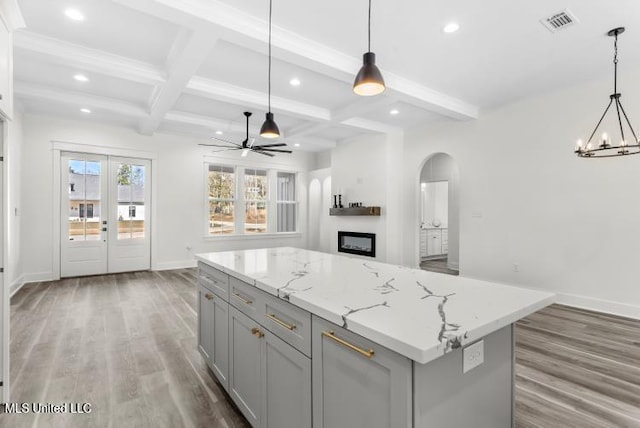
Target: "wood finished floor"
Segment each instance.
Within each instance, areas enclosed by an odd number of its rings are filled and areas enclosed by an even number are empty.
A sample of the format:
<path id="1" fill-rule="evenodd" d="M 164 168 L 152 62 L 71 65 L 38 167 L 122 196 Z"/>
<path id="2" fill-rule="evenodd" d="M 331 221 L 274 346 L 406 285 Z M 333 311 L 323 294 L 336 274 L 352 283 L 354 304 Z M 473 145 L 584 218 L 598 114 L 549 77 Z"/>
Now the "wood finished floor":
<path id="1" fill-rule="evenodd" d="M 67 279 L 59 281 L 25 285 L 11 300 L 11 340 L 10 349 L 12 402 L 91 402 L 94 410 L 87 415 L 51 414 L 0 414 L 0 427 L 155 427 L 249 427 L 248 423 L 230 403 L 225 394 L 213 379 L 196 349 L 196 284 L 195 269 L 159 272 L 145 272 Z"/>
<path id="2" fill-rule="evenodd" d="M 459 275 L 459 271 L 455 270 L 449 269 L 447 264 L 448 262 L 448 258 L 443 258 L 441 259 L 426 259 L 421 261 L 420 266 L 421 269 L 438 273 L 442 273 L 457 276 Z"/>
<path id="3" fill-rule="evenodd" d="M 196 281 L 194 269 L 159 272 L 144 272 L 70 279 L 25 285 L 11 300 L 11 370 L 13 402 L 92 402 L 94 411 L 87 415 L 60 415 L 48 414 L 0 415 L 0 427 L 245 427 L 249 426 L 212 377 L 196 349 Z M 519 322 L 517 329 L 516 427 L 521 428 L 551 428 L 640 427 L 640 322 L 563 306 L 553 305 Z"/>

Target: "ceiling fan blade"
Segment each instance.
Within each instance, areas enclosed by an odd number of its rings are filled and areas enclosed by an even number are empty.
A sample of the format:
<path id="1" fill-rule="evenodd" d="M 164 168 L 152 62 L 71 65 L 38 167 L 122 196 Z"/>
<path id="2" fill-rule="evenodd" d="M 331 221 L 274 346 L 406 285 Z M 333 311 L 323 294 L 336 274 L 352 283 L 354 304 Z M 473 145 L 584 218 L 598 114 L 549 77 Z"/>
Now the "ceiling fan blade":
<path id="1" fill-rule="evenodd" d="M 264 148 L 271 147 L 278 147 L 287 146 L 287 144 L 283 143 L 275 143 L 271 144 L 266 144 L 255 146 L 256 147 Z"/>
<path id="2" fill-rule="evenodd" d="M 241 147 L 237 147 L 237 145 L 235 145 L 232 147 L 228 146 L 230 145 L 211 144 L 200 143 L 198 144 L 199 146 L 214 147 L 231 148 L 235 149 L 239 149 Z"/>
<path id="3" fill-rule="evenodd" d="M 254 147 L 253 150 L 256 151 L 274 152 L 285 153 L 292 153 L 292 151 L 290 150 L 273 149 L 269 148 L 265 148 L 265 149 L 258 147 Z"/>
<path id="4" fill-rule="evenodd" d="M 274 155 L 260 150 L 251 150 L 254 151 L 256 153 L 257 153 L 271 157 L 274 157 Z"/>
<path id="5" fill-rule="evenodd" d="M 217 150 L 212 150 L 211 153 L 224 152 L 228 151 L 241 150 L 241 148 L 240 148 L 232 147 L 234 148 L 229 148 Z"/>
<path id="6" fill-rule="evenodd" d="M 226 144 L 231 144 L 236 146 L 240 146 L 240 144 L 226 140 L 215 137 L 211 137 L 211 139 L 221 142 L 228 143 Z"/>

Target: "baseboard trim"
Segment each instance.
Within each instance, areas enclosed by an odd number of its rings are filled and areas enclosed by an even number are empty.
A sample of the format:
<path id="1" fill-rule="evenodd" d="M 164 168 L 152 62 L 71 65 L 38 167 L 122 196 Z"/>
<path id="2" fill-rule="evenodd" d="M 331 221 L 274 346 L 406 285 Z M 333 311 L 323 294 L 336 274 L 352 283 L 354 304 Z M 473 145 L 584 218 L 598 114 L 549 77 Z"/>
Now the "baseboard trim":
<path id="1" fill-rule="evenodd" d="M 10 298 L 15 294 L 23 287 L 25 283 L 24 279 L 24 275 L 19 276 L 16 280 L 12 282 L 9 288 L 9 292 Z"/>
<path id="2" fill-rule="evenodd" d="M 454 270 L 459 271 L 459 263 L 457 262 L 448 262 L 447 264 L 447 268 L 451 270 Z"/>
<path id="3" fill-rule="evenodd" d="M 31 273 L 23 275 L 23 284 L 37 282 L 53 281 L 57 279 L 53 272 L 42 272 L 38 273 Z"/>
<path id="4" fill-rule="evenodd" d="M 640 320 L 640 306 L 630 305 L 617 302 L 564 293 L 558 293 L 557 296 L 556 303 L 563 304 L 569 306 L 601 312 Z"/>
<path id="5" fill-rule="evenodd" d="M 192 268 L 197 266 L 197 262 L 193 258 L 188 260 L 175 261 L 165 262 L 159 262 L 154 264 L 151 270 L 158 271 L 178 269 Z"/>

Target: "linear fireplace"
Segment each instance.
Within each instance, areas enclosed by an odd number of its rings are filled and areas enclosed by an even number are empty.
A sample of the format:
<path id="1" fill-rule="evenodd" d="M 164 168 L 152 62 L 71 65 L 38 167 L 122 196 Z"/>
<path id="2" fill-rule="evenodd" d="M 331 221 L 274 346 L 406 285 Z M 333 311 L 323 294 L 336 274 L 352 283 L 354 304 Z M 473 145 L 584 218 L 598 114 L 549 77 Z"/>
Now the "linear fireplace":
<path id="1" fill-rule="evenodd" d="M 375 234 L 354 232 L 338 231 L 338 251 L 341 252 L 366 256 L 375 257 Z"/>

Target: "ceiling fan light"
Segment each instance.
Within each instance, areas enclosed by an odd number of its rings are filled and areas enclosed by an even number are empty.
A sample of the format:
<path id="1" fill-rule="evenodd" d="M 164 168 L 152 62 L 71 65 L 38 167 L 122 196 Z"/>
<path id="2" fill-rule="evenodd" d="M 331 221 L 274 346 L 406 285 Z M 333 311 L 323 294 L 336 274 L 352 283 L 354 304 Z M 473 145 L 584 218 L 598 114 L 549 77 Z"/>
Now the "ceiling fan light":
<path id="1" fill-rule="evenodd" d="M 357 95 L 366 96 L 371 96 L 380 94 L 386 89 L 383 77 L 379 69 L 375 63 L 375 53 L 371 52 L 368 52 L 363 55 L 363 65 L 359 71 L 354 81 L 353 90 Z"/>
<path id="2" fill-rule="evenodd" d="M 260 136 L 264 138 L 274 139 L 280 137 L 280 132 L 278 127 L 274 119 L 273 113 L 269 112 L 266 115 L 266 119 L 261 128 L 260 132 Z"/>

